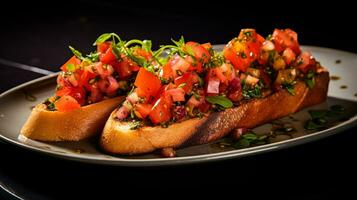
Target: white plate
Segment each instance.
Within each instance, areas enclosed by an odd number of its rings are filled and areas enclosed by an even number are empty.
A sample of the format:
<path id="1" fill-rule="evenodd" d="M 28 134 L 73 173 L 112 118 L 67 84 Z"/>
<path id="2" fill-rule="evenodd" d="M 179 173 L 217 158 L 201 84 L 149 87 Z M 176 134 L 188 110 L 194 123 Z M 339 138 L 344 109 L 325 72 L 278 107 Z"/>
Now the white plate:
<path id="1" fill-rule="evenodd" d="M 217 148 L 217 145 L 208 144 L 184 148 L 177 151 L 178 157 L 172 158 L 161 158 L 155 154 L 149 154 L 138 156 L 117 156 L 105 154 L 98 148 L 97 139 L 93 139 L 79 142 L 68 142 L 48 143 L 40 142 L 18 137 L 21 128 L 31 111 L 31 107 L 41 102 L 48 97 L 52 95 L 55 87 L 55 75 L 52 75 L 31 81 L 14 88 L 0 95 L 0 138 L 15 145 L 62 158 L 86 162 L 114 165 L 135 166 L 172 165 L 180 164 L 195 163 L 241 157 L 258 153 L 289 147 L 322 138 L 342 131 L 357 124 L 357 85 L 357 55 L 342 51 L 325 48 L 305 46 L 302 49 L 311 51 L 318 61 L 329 70 L 331 75 L 340 77 L 340 80 L 332 80 L 330 83 L 327 102 L 301 111 L 293 115 L 294 120 L 290 117 L 285 117 L 279 121 L 292 123 L 297 131 L 293 134 L 289 135 L 290 139 L 259 146 L 244 149 L 222 148 Z M 304 130 L 303 125 L 305 121 L 309 119 L 308 109 L 325 109 L 336 104 L 340 104 L 346 108 L 343 118 L 343 122 L 334 124 L 329 128 L 321 131 L 313 132 Z M 258 133 L 268 132 L 272 128 L 270 123 L 253 129 Z M 33 101 L 29 101 L 26 97 L 25 93 L 32 95 L 37 98 Z M 215 45 L 216 50 L 222 48 L 222 45 Z M 348 87 L 344 89 L 339 88 L 344 85 Z"/>

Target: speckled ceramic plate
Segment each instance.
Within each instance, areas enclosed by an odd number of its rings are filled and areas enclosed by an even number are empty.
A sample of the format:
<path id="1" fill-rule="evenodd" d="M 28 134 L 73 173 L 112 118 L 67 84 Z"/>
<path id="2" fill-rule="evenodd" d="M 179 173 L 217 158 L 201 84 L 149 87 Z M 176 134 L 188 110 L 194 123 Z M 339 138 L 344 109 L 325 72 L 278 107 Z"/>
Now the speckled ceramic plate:
<path id="1" fill-rule="evenodd" d="M 98 140 L 95 138 L 79 142 L 68 142 L 46 143 L 19 137 L 19 133 L 22 126 L 30 113 L 32 107 L 52 95 L 55 87 L 56 74 L 37 79 L 21 85 L 10 90 L 0 95 L 0 138 L 8 142 L 22 147 L 27 149 L 36 151 L 62 158 L 92 163 L 127 166 L 141 166 L 172 165 L 203 162 L 235 158 L 276 150 L 308 142 L 338 133 L 357 124 L 357 55 L 342 51 L 325 48 L 304 46 L 303 49 L 311 51 L 316 58 L 329 70 L 332 78 L 329 88 L 328 98 L 325 103 L 305 109 L 292 115 L 261 126 L 254 129 L 257 135 L 267 135 L 266 144 L 242 149 L 236 149 L 230 145 L 225 145 L 225 142 L 194 146 L 177 150 L 177 157 L 173 158 L 162 158 L 156 154 L 149 154 L 137 156 L 116 156 L 103 153 L 98 146 Z M 325 128 L 318 131 L 308 131 L 304 129 L 304 125 L 310 118 L 308 111 L 312 109 L 329 109 L 334 105 L 340 105 L 345 108 L 341 115 L 329 118 Z M 289 132 L 280 133 L 273 131 L 282 126 L 286 128 L 286 125 L 291 128 Z M 223 45 L 216 45 L 215 48 L 221 49 Z"/>

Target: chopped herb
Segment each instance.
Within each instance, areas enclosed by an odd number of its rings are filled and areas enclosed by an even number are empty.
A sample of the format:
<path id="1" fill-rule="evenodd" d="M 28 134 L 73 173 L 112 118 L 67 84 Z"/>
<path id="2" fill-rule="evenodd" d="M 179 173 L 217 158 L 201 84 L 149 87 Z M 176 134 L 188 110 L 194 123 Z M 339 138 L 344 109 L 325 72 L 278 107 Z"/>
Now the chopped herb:
<path id="1" fill-rule="evenodd" d="M 171 80 L 166 79 L 162 77 L 160 77 L 160 80 L 163 85 L 165 85 L 171 82 L 169 81 Z"/>
<path id="2" fill-rule="evenodd" d="M 291 95 L 295 95 L 294 86 L 294 84 L 297 82 L 294 82 L 290 83 L 286 83 L 282 84 L 282 87 L 288 91 Z"/>
<path id="3" fill-rule="evenodd" d="M 336 81 L 340 79 L 340 78 L 341 77 L 332 75 L 331 77 L 330 75 L 330 79 L 333 81 Z"/>
<path id="4" fill-rule="evenodd" d="M 304 126 L 305 129 L 308 130 L 317 130 L 323 127 L 323 126 L 317 124 L 313 121 L 312 120 L 308 120 Z"/>
<path id="5" fill-rule="evenodd" d="M 234 148 L 240 149 L 242 148 L 246 148 L 250 146 L 250 141 L 244 138 L 241 139 L 240 138 L 238 142 L 234 144 Z"/>
<path id="6" fill-rule="evenodd" d="M 133 121 L 132 123 L 131 121 L 129 125 L 130 129 L 130 130 L 134 130 L 139 128 L 140 126 L 141 128 L 141 122 L 139 121 Z"/>
<path id="7" fill-rule="evenodd" d="M 83 54 L 71 46 L 69 46 L 70 49 L 75 56 L 81 60 L 85 60 L 85 58 L 81 55 Z"/>
<path id="8" fill-rule="evenodd" d="M 87 54 L 87 58 L 93 62 L 98 62 L 99 60 L 99 53 L 98 52 L 96 53 L 92 53 L 94 52 L 90 53 L 88 56 Z"/>
<path id="9" fill-rule="evenodd" d="M 341 62 L 341 60 L 339 59 L 335 61 L 336 64 L 340 64 Z"/>
<path id="10" fill-rule="evenodd" d="M 242 93 L 244 98 L 248 100 L 248 99 L 257 98 L 261 98 L 262 96 L 261 89 L 259 85 L 257 84 L 252 88 L 248 87 L 245 83 L 245 81 L 242 82 L 243 87 L 241 88 L 243 88 L 243 92 Z"/>
<path id="11" fill-rule="evenodd" d="M 204 86 L 204 82 L 202 78 L 199 76 L 197 76 L 198 80 L 199 86 L 202 87 Z"/>
<path id="12" fill-rule="evenodd" d="M 120 41 L 121 41 L 120 37 L 117 34 L 113 33 L 105 33 L 101 35 L 97 38 L 97 39 L 93 44 L 93 46 L 95 46 L 99 44 L 103 43 L 109 39 L 112 38 L 114 38 L 112 39 L 116 38 Z M 115 43 L 115 40 L 112 41 Z"/>
<path id="13" fill-rule="evenodd" d="M 251 37 L 252 35 L 252 31 L 244 31 L 243 34 L 248 37 Z"/>
<path id="14" fill-rule="evenodd" d="M 255 133 L 250 131 L 250 132 L 244 134 L 241 136 L 249 141 L 252 141 L 257 139 L 258 138 L 256 134 Z"/>
<path id="15" fill-rule="evenodd" d="M 315 83 L 315 78 L 314 80 L 315 72 L 310 70 L 306 76 L 305 80 L 304 78 L 305 82 L 309 88 L 313 88 L 313 87 Z"/>
<path id="16" fill-rule="evenodd" d="M 346 89 L 347 87 L 347 85 L 341 85 L 340 88 L 342 89 Z"/>
<path id="17" fill-rule="evenodd" d="M 270 33 L 266 38 L 266 40 L 272 40 L 272 35 Z"/>
<path id="18" fill-rule="evenodd" d="M 304 126 L 305 129 L 310 130 L 319 130 L 325 128 L 328 123 L 328 118 L 333 117 L 340 116 L 343 112 L 345 109 L 345 108 L 339 105 L 332 105 L 329 110 L 310 110 L 308 111 L 311 117 L 311 119 L 306 122 Z"/>
<path id="19" fill-rule="evenodd" d="M 143 40 L 142 43 L 142 48 L 147 52 L 151 52 L 152 44 L 151 40 Z"/>
<path id="20" fill-rule="evenodd" d="M 310 110 L 308 111 L 310 115 L 313 120 L 318 118 L 322 118 L 325 117 L 328 112 L 328 110 Z"/>
<path id="21" fill-rule="evenodd" d="M 178 85 L 178 88 L 182 88 L 187 85 L 185 84 L 187 83 L 180 83 L 182 84 Z"/>
<path id="22" fill-rule="evenodd" d="M 205 98 L 208 102 L 212 104 L 216 104 L 222 106 L 224 108 L 229 108 L 233 106 L 233 103 L 227 98 L 223 96 L 206 96 Z"/>
<path id="23" fill-rule="evenodd" d="M 70 63 L 72 64 L 67 64 L 66 68 L 67 68 L 68 71 L 73 72 L 74 72 L 76 68 L 74 64 Z"/>
<path id="24" fill-rule="evenodd" d="M 247 59 L 247 55 L 243 52 L 240 52 L 239 54 L 241 58 L 245 59 L 246 57 Z"/>

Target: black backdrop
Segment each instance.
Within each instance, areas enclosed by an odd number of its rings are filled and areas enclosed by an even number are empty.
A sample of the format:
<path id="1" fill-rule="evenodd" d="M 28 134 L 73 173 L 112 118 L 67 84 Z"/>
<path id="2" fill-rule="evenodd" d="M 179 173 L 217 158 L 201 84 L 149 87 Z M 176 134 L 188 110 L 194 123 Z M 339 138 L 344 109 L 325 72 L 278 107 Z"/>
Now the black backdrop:
<path id="1" fill-rule="evenodd" d="M 71 54 L 67 46 L 72 45 L 84 52 L 92 51 L 91 43 L 103 32 L 116 32 L 125 39 L 137 38 L 141 39 L 150 38 L 155 45 L 169 43 L 171 38 L 179 38 L 182 34 L 189 40 L 216 44 L 225 43 L 238 34 L 241 28 L 249 27 L 256 28 L 259 33 L 266 35 L 272 32 L 274 28 L 292 28 L 298 32 L 301 44 L 328 47 L 357 52 L 357 43 L 355 26 L 356 14 L 351 3 L 340 1 L 323 2 L 319 3 L 298 1 L 239 1 L 233 2 L 221 1 L 207 2 L 167 1 L 163 3 L 127 1 L 87 1 L 11 2 L 3 7 L 8 13 L 2 12 L 0 38 L 0 58 L 36 66 L 55 71 Z M 181 167 L 157 168 L 134 168 L 106 167 L 59 160 L 0 143 L 0 182 L 8 183 L 17 192 L 26 196 L 40 195 L 53 198 L 63 198 L 83 195 L 88 196 L 117 194 L 117 198 L 122 198 L 123 193 L 160 196 L 164 192 L 173 195 L 188 195 L 188 191 L 195 191 L 201 194 L 218 194 L 224 196 L 229 193 L 237 198 L 244 196 L 265 196 L 301 199 L 306 198 L 311 199 L 355 195 L 351 187 L 356 185 L 355 160 L 356 128 L 339 135 L 308 144 L 280 151 L 237 160 Z M 40 76 L 5 66 L 0 67 L 0 93 L 20 83 Z M 148 193 L 141 192 L 144 188 Z"/>

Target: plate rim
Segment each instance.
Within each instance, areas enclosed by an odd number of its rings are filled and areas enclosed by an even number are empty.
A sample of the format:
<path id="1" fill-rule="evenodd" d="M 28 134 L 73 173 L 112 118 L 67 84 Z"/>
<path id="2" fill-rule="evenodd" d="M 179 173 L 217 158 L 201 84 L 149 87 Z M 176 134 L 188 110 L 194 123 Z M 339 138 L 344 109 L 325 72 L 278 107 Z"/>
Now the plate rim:
<path id="1" fill-rule="evenodd" d="M 269 152 L 296 146 L 304 143 L 308 143 L 314 141 L 342 132 L 357 125 L 357 114 L 349 119 L 337 125 L 321 131 L 283 141 L 263 145 L 249 148 L 232 150 L 221 152 L 189 156 L 169 158 L 153 158 L 135 159 L 121 158 L 106 154 L 111 158 L 98 158 L 72 153 L 62 153 L 49 150 L 30 145 L 17 140 L 16 141 L 9 138 L 0 133 L 0 139 L 6 142 L 28 150 L 67 160 L 77 161 L 86 163 L 110 165 L 115 166 L 134 166 L 138 167 L 159 166 L 175 165 L 190 164 L 206 162 L 224 160 L 235 158 L 239 158 L 265 152 Z M 10 89 L 0 94 L 0 99 L 1 99 L 10 94 L 35 83 L 46 81 L 54 78 L 60 73 L 58 72 L 53 74 L 38 78 L 24 83 Z M 351 54 L 357 57 L 357 54 L 341 50 L 324 47 L 310 46 L 305 46 L 304 44 L 303 48 L 311 48 L 323 50 L 329 50 L 338 51 Z M 225 45 L 220 44 L 213 46 L 217 48 L 224 46 Z"/>

